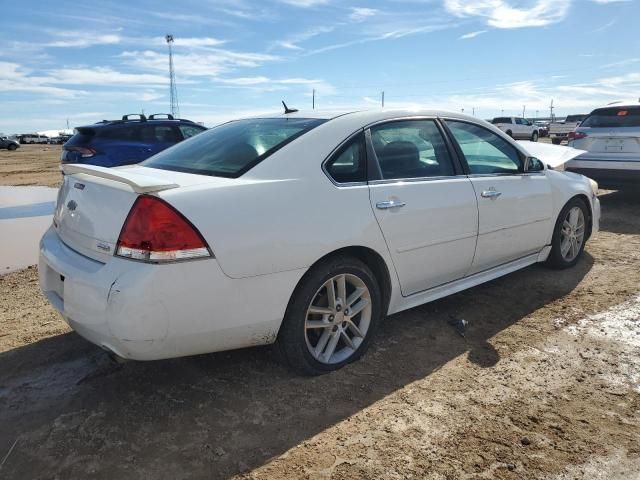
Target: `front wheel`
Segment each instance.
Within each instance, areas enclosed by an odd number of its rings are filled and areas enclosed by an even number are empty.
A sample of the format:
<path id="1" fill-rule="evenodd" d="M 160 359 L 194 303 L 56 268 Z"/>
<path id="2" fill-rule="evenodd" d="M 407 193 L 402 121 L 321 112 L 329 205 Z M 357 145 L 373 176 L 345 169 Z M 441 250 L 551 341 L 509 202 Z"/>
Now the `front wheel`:
<path id="1" fill-rule="evenodd" d="M 537 130 L 532 133 L 531 141 L 533 142 L 537 142 L 539 137 Z"/>
<path id="2" fill-rule="evenodd" d="M 7 147 L 9 151 L 15 151 L 17 148 L 18 147 L 14 144 L 11 144 Z"/>
<path id="3" fill-rule="evenodd" d="M 578 198 L 574 198 L 568 202 L 562 210 L 556 222 L 552 239 L 552 250 L 546 263 L 553 268 L 562 269 L 571 267 L 577 263 L 584 249 L 587 236 L 587 229 L 589 225 L 589 211 L 587 206 L 584 201 Z"/>
<path id="4" fill-rule="evenodd" d="M 559 145 L 561 143 L 561 139 L 559 138 L 552 138 L 552 143 L 555 145 Z"/>
<path id="5" fill-rule="evenodd" d="M 305 275 L 291 298 L 279 333 L 276 347 L 285 363 L 296 372 L 306 375 L 318 375 L 339 369 L 345 365 L 358 359 L 364 354 L 382 317 L 382 295 L 375 276 L 365 264 L 355 258 L 339 256 L 315 266 Z"/>

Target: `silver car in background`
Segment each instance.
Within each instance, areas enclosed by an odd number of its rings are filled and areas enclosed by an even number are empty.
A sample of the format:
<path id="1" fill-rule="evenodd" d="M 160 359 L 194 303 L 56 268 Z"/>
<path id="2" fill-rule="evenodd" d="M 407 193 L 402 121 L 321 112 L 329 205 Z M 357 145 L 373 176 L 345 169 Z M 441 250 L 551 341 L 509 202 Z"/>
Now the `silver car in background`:
<path id="1" fill-rule="evenodd" d="M 616 188 L 640 186 L 640 103 L 610 105 L 594 110 L 575 130 L 569 134 L 569 147 L 587 151 L 564 166 L 566 170 L 576 172 L 596 180 L 602 188 Z"/>

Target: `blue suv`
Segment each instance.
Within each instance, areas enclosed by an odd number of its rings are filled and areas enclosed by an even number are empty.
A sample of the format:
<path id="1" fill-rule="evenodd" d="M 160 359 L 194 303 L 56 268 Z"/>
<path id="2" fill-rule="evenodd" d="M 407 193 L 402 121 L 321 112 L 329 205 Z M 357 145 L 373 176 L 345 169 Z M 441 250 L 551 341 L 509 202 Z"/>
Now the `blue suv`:
<path id="1" fill-rule="evenodd" d="M 95 165 L 107 167 L 113 167 L 138 163 L 159 152 L 171 146 L 206 130 L 206 128 L 189 120 L 181 119 L 175 119 L 169 114 L 155 114 L 148 117 L 137 115 L 124 115 L 121 120 L 104 120 L 95 124 L 76 128 L 76 133 L 64 144 L 60 163 L 78 163 Z"/>

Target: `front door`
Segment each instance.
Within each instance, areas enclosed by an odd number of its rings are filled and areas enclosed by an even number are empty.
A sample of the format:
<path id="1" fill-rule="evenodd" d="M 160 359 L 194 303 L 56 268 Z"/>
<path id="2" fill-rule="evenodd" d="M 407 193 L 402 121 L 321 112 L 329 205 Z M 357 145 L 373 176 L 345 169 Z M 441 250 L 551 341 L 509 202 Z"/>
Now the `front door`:
<path id="1" fill-rule="evenodd" d="M 370 150 L 376 166 L 378 179 L 370 182 L 370 195 L 371 205 L 388 246 L 400 281 L 402 294 L 406 296 L 464 277 L 471 267 L 476 242 L 478 219 L 477 203 L 471 181 L 455 168 L 439 127 L 434 120 L 404 120 L 384 123 L 371 127 L 369 134 Z"/>
<path id="2" fill-rule="evenodd" d="M 471 181 L 474 187 L 478 203 L 479 219 L 478 240 L 471 273 L 476 273 L 540 251 L 546 245 L 553 226 L 551 186 L 545 172 L 524 173 L 524 158 L 511 144 L 489 130 L 477 125 L 465 122 L 446 120 L 447 125 L 458 144 L 468 165 Z"/>

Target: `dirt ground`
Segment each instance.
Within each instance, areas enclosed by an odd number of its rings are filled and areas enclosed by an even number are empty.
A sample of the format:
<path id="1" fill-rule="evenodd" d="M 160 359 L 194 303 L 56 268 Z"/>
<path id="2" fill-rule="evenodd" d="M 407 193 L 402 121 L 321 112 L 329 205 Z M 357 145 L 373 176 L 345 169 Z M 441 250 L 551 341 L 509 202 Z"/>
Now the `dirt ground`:
<path id="1" fill-rule="evenodd" d="M 61 182 L 61 175 L 59 169 L 60 156 L 62 147 L 58 145 L 22 145 L 16 151 L 0 150 L 0 185 L 39 185 L 53 187 L 59 187 Z"/>
<path id="2" fill-rule="evenodd" d="M 631 193 L 605 192 L 601 195 L 603 214 L 602 231 L 588 243 L 584 257 L 574 269 L 556 272 L 536 265 L 451 297 L 387 318 L 368 354 L 361 361 L 329 376 L 300 379 L 277 364 L 269 347 L 157 362 L 114 364 L 100 350 L 69 330 L 39 293 L 35 266 L 0 277 L 0 478 L 308 478 L 359 479 L 372 478 L 495 479 L 640 479 L 640 191 Z M 470 322 L 464 338 L 449 325 L 452 317 Z M 39 182 L 25 170 L 11 175 L 30 184 Z M 56 180 L 45 176 L 48 163 L 34 163 L 49 186 Z M 0 172 L 7 171 L 6 153 L 1 152 Z"/>

